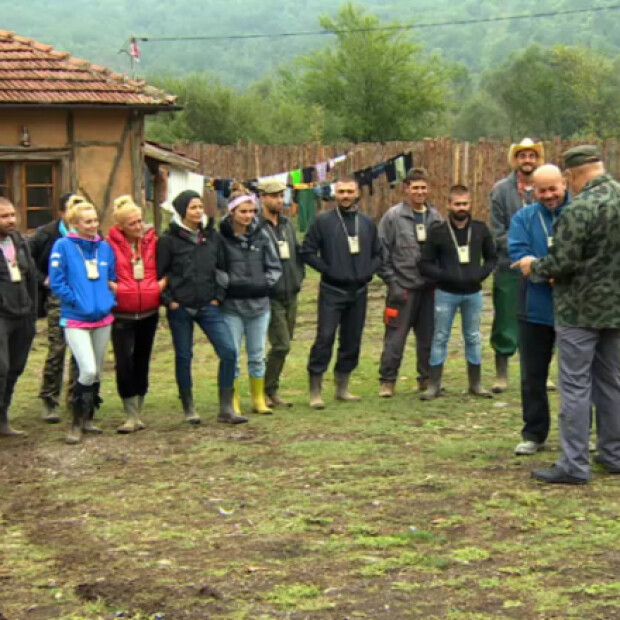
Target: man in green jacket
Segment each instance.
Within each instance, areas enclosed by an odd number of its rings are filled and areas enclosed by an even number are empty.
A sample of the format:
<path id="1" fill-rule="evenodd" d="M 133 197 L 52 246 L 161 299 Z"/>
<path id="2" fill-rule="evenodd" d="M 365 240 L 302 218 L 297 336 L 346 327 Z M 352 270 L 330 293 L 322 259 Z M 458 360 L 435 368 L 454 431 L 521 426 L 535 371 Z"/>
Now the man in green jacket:
<path id="1" fill-rule="evenodd" d="M 261 217 L 264 221 L 266 230 L 274 245 L 282 266 L 282 275 L 271 292 L 270 299 L 270 309 L 271 313 L 268 334 L 270 348 L 267 357 L 265 380 L 265 399 L 268 407 L 289 407 L 293 404 L 283 399 L 278 394 L 280 377 L 291 345 L 297 316 L 297 298 L 304 276 L 304 267 L 298 252 L 299 247 L 293 222 L 282 214 L 285 186 L 280 180 L 270 179 L 263 182 L 259 187 L 262 209 Z"/>
<path id="2" fill-rule="evenodd" d="M 532 471 L 534 478 L 550 483 L 583 484 L 588 481 L 590 472 L 588 448 L 591 403 L 596 408 L 598 427 L 597 460 L 609 473 L 620 474 L 620 379 L 619 356 L 620 334 L 620 185 L 605 171 L 598 147 L 583 144 L 564 153 L 567 183 L 574 197 L 572 203 L 566 207 L 558 221 L 549 255 L 544 258 L 524 257 L 513 266 L 519 266 L 525 276 L 533 275 L 553 281 L 556 334 L 559 357 L 559 380 L 560 402 L 559 427 L 563 454 L 553 467 Z"/>

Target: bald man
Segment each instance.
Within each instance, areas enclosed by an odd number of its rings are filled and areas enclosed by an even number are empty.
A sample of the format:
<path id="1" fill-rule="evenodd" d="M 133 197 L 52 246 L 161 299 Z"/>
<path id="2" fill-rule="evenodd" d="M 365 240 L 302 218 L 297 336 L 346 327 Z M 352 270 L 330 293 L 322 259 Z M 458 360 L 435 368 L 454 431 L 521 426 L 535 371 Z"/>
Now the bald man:
<path id="1" fill-rule="evenodd" d="M 559 420 L 562 456 L 552 467 L 534 470 L 532 476 L 547 483 L 585 484 L 590 476 L 588 447 L 591 401 L 596 408 L 598 437 L 596 460 L 611 474 L 620 474 L 620 370 L 619 365 L 620 317 L 620 185 L 605 170 L 599 149 L 591 145 L 581 145 L 564 153 L 567 183 L 573 197 L 572 203 L 565 208 L 555 230 L 553 247 L 547 257 L 526 256 L 516 263 L 525 275 L 554 280 L 554 303 L 556 338 L 559 357 L 559 389 L 561 402 Z"/>
<path id="2" fill-rule="evenodd" d="M 555 342 L 554 314 L 552 286 L 548 279 L 533 276 L 529 278 L 523 277 L 520 282 L 517 308 L 521 379 L 522 413 L 523 417 L 522 440 L 515 448 L 516 455 L 533 455 L 544 447 L 549 432 L 550 422 L 549 402 L 546 385 Z M 552 245 L 555 223 L 569 199 L 564 178 L 559 168 L 551 163 L 536 168 L 532 176 L 533 188 L 536 202 L 522 208 L 512 218 L 508 234 L 508 251 L 510 260 L 514 263 L 527 256 L 542 258 L 547 256 Z"/>

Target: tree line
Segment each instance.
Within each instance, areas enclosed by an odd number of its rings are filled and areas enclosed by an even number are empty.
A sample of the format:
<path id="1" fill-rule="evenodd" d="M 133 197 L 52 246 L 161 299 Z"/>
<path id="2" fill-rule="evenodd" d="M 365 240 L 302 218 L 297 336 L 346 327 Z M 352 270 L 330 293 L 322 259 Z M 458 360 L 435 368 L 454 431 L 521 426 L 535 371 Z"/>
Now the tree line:
<path id="1" fill-rule="evenodd" d="M 501 64 L 476 76 L 462 63 L 447 60 L 438 53 L 429 53 L 422 43 L 412 42 L 410 31 L 396 29 L 402 22 L 383 20 L 348 2 L 342 6 L 335 17 L 322 16 L 318 22 L 325 31 L 334 33 L 334 41 L 317 50 L 300 55 L 274 73 L 255 82 L 241 91 L 224 84 L 215 75 L 195 73 L 184 76 L 152 75 L 148 81 L 178 96 L 184 111 L 171 115 L 159 115 L 148 123 L 148 136 L 167 143 L 185 139 L 227 145 L 242 139 L 269 144 L 352 141 L 414 140 L 429 136 L 446 135 L 471 141 L 483 137 L 503 139 L 529 135 L 539 138 L 596 136 L 606 138 L 616 136 L 620 111 L 619 59 L 583 46 L 533 44 L 509 54 Z M 386 25 L 394 28 L 377 30 Z"/>

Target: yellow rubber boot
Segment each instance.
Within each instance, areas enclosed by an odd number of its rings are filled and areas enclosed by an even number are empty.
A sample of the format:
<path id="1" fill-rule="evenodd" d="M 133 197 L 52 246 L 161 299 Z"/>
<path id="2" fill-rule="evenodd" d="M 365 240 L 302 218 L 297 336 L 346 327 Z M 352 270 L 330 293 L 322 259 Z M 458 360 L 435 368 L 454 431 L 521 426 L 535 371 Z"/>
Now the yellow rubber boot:
<path id="1" fill-rule="evenodd" d="M 250 383 L 252 400 L 253 412 L 263 414 L 273 414 L 272 410 L 266 405 L 264 394 L 264 377 L 259 378 L 255 377 L 250 377 Z"/>
<path id="2" fill-rule="evenodd" d="M 240 415 L 242 413 L 241 409 L 239 391 L 239 380 L 238 378 L 234 380 L 233 407 L 235 414 Z"/>

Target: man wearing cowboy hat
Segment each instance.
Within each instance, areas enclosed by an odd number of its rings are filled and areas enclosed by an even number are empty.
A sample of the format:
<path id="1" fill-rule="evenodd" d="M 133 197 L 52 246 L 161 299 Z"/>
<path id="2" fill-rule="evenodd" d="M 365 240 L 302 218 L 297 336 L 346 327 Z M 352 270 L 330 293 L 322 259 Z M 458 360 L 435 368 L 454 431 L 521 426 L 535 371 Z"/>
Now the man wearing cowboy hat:
<path id="1" fill-rule="evenodd" d="M 272 178 L 264 181 L 258 186 L 262 208 L 261 219 L 279 257 L 282 268 L 282 276 L 270 292 L 270 308 L 271 312 L 268 333 L 270 348 L 267 358 L 265 377 L 265 397 L 268 407 L 289 407 L 293 404 L 281 398 L 278 393 L 280 376 L 290 349 L 297 315 L 297 299 L 304 276 L 304 267 L 299 254 L 299 246 L 292 221 L 282 214 L 286 185 L 280 180 Z"/>
<path id="2" fill-rule="evenodd" d="M 543 144 L 525 137 L 520 143 L 511 145 L 508 156 L 509 163 L 513 169 L 509 176 L 497 182 L 491 192 L 490 222 L 496 245 L 498 261 L 493 284 L 494 317 L 491 336 L 491 344 L 495 352 L 496 366 L 496 381 L 491 390 L 499 394 L 507 389 L 508 367 L 508 360 L 516 352 L 518 340 L 517 295 L 520 278 L 518 274 L 510 269 L 507 238 L 512 217 L 519 209 L 535 200 L 533 190 L 532 175 L 534 171 L 543 161 Z"/>
<path id="3" fill-rule="evenodd" d="M 574 201 L 565 208 L 557 223 L 553 244 L 545 258 L 526 256 L 515 263 L 525 275 L 554 281 L 554 307 L 559 364 L 560 413 L 559 422 L 562 456 L 551 468 L 533 470 L 532 477 L 550 483 L 583 484 L 588 481 L 590 473 L 588 450 L 591 404 L 597 409 L 598 455 L 595 459 L 611 474 L 620 474 L 620 371 L 619 356 L 620 334 L 620 185 L 605 170 L 598 147 L 591 145 L 580 145 L 563 153 L 567 183 Z"/>

